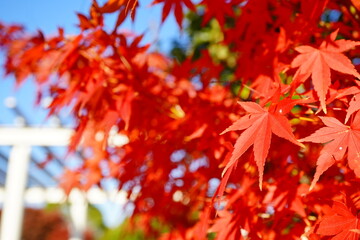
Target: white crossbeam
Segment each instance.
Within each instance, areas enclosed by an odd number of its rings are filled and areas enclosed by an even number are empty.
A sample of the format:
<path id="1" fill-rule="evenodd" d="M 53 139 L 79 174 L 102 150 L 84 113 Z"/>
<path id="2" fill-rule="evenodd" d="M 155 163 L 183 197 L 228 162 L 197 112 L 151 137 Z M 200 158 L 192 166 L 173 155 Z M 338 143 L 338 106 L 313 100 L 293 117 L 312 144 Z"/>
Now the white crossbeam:
<path id="1" fill-rule="evenodd" d="M 30 187 L 25 190 L 24 197 L 25 204 L 37 205 L 48 204 L 62 204 L 67 201 L 70 203 L 76 202 L 78 193 L 81 190 L 73 189 L 68 198 L 63 189 L 58 187 L 51 187 L 47 188 L 37 187 Z M 109 202 L 109 201 L 119 205 L 124 205 L 129 200 L 127 196 L 127 192 L 123 190 L 118 190 L 114 189 L 110 191 L 106 191 L 99 188 L 94 187 L 83 193 L 82 193 L 87 202 L 91 204 L 105 204 Z M 5 197 L 5 188 L 0 187 L 0 205 L 3 204 Z"/>
<path id="2" fill-rule="evenodd" d="M 0 146 L 24 145 L 35 146 L 66 146 L 69 144 L 73 131 L 72 129 L 60 128 L 18 128 L 0 127 Z"/>

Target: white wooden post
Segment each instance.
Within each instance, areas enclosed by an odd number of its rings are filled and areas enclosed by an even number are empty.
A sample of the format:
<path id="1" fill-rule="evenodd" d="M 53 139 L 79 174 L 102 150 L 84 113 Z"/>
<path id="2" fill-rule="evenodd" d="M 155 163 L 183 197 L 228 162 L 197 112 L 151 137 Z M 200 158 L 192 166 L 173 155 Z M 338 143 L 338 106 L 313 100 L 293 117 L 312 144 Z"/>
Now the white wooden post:
<path id="1" fill-rule="evenodd" d="M 82 240 L 84 236 L 83 237 L 84 232 L 86 229 L 87 218 L 88 202 L 87 204 L 85 193 L 77 189 L 73 189 L 70 194 L 69 198 L 70 202 L 70 215 L 73 223 L 72 236 L 69 240 Z"/>
<path id="2" fill-rule="evenodd" d="M 1 221 L 1 240 L 19 240 L 21 236 L 24 205 L 24 193 L 27 181 L 27 173 L 30 159 L 31 147 L 27 145 L 17 145 L 12 148 L 9 159 L 5 187 L 5 195 L 4 204 Z"/>

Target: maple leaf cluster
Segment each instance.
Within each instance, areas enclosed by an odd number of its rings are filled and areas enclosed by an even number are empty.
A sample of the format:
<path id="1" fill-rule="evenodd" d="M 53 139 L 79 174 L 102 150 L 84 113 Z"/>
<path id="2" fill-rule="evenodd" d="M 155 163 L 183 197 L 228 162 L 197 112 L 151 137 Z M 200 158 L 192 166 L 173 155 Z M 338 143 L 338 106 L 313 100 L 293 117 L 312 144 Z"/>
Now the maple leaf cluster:
<path id="1" fill-rule="evenodd" d="M 142 2 L 135 0 L 111 0 L 101 5 L 94 0 L 88 15 L 78 14 L 80 34 L 67 36 L 61 28 L 55 36 L 47 37 L 40 32 L 28 36 L 21 27 L 0 24 L 0 46 L 6 53 L 5 71 L 16 77 L 18 84 L 33 76 L 39 87 L 39 100 L 43 94 L 51 95 L 50 114 L 57 114 L 63 109 L 70 109 L 76 124 L 69 151 L 83 151 L 84 158 L 83 165 L 75 170 L 66 170 L 61 184 L 68 193 L 74 186 L 86 190 L 95 185 L 101 186 L 104 178 L 116 178 L 119 182 L 119 188 L 128 192 L 128 198 L 135 206 L 131 222 L 148 236 L 162 239 L 360 239 L 360 91 L 358 65 L 360 57 L 360 6 L 357 0 L 288 0 L 231 0 L 225 1 L 155 0 L 152 5 L 162 4 L 162 22 L 173 13 L 179 26 L 191 36 L 191 45 L 171 57 L 154 51 L 142 43 L 142 36 L 122 31 L 122 24 L 127 17 L 136 18 L 136 10 Z M 105 29 L 104 17 L 109 14 L 117 14 L 115 26 L 110 30 Z M 125 136 L 129 142 L 117 147 L 108 140 L 114 137 Z M 154 227 L 154 220 L 164 228 Z M 193 22 L 186 25 L 186 17 Z"/>

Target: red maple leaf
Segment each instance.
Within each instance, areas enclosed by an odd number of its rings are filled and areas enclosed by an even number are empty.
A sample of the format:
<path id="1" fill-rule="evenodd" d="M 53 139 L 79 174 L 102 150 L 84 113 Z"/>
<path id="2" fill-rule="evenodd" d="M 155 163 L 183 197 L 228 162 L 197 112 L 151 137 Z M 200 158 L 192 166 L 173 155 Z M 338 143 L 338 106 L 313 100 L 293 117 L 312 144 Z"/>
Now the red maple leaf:
<path id="1" fill-rule="evenodd" d="M 204 13 L 203 24 L 207 24 L 206 23 L 213 18 L 217 19 L 221 27 L 225 25 L 225 18 L 228 16 L 234 17 L 234 14 L 233 5 L 237 4 L 229 1 L 220 1 L 204 0 L 200 2 L 200 4 L 206 6 Z"/>
<path id="2" fill-rule="evenodd" d="M 131 13 L 131 17 L 133 21 L 134 21 L 136 13 L 136 9 L 139 5 L 137 0 L 108 0 L 101 8 L 95 1 L 95 9 L 101 13 L 101 14 L 106 13 L 112 13 L 118 11 L 119 11 L 118 17 L 116 22 L 115 29 L 117 29 L 117 27 L 121 25 L 121 23 L 125 20 L 129 13 Z"/>
<path id="3" fill-rule="evenodd" d="M 351 115 L 360 109 L 360 93 L 358 93 L 354 95 L 349 104 L 349 108 L 347 109 L 347 113 L 345 121 L 345 123 L 348 121 Z"/>
<path id="4" fill-rule="evenodd" d="M 310 187 L 310 191 L 313 188 L 321 175 L 338 160 L 341 160 L 344 156 L 347 149 L 348 149 L 348 163 L 351 169 L 355 171 L 355 173 L 359 178 L 360 174 L 360 116 L 359 112 L 349 126 L 345 125 L 335 118 L 331 117 L 319 117 L 327 127 L 321 128 L 308 137 L 298 140 L 301 142 L 327 143 L 321 151 L 317 163 L 317 167 L 315 175 Z"/>
<path id="5" fill-rule="evenodd" d="M 359 217 L 354 214 L 344 203 L 335 201 L 332 208 L 332 214 L 325 216 L 320 222 L 315 232 L 321 235 L 330 236 L 334 236 L 330 239 L 335 240 L 357 240 L 360 236 L 359 232 L 360 226 L 360 221 Z"/>
<path id="6" fill-rule="evenodd" d="M 183 4 L 185 4 L 187 8 L 188 8 L 193 11 L 195 11 L 195 5 L 189 0 L 154 0 L 153 5 L 163 2 L 164 3 L 162 13 L 162 22 L 164 22 L 169 15 L 169 14 L 172 8 L 173 9 L 175 17 L 176 20 L 180 28 L 182 27 L 182 22 L 184 14 L 183 11 Z"/>
<path id="7" fill-rule="evenodd" d="M 330 69 L 343 73 L 355 76 L 355 77 L 360 78 L 360 74 L 356 70 L 352 63 L 342 52 L 346 51 L 360 44 L 359 42 L 341 39 L 342 40 L 335 40 L 337 34 L 337 30 L 330 35 L 330 41 L 323 41 L 318 49 L 306 45 L 295 48 L 300 54 L 292 60 L 291 66 L 298 69 L 295 74 L 293 83 L 292 84 L 296 86 L 300 83 L 305 81 L 311 74 L 312 82 L 319 98 L 321 107 L 326 114 L 326 95 L 331 84 L 331 74 Z"/>
<path id="8" fill-rule="evenodd" d="M 236 162 L 247 150 L 252 145 L 254 145 L 253 152 L 254 150 L 255 161 L 257 165 L 259 173 L 259 182 L 260 190 L 262 187 L 262 183 L 264 167 L 265 162 L 270 146 L 272 133 L 297 145 L 302 146 L 293 135 L 290 124 L 287 118 L 281 114 L 283 111 L 272 113 L 253 102 L 239 102 L 240 105 L 249 113 L 235 122 L 222 133 L 223 134 L 229 131 L 240 130 L 245 130 L 236 141 L 232 155 L 223 172 L 223 176 L 228 169 L 232 167 Z"/>
<path id="9" fill-rule="evenodd" d="M 304 217 L 306 216 L 305 207 L 303 201 L 303 197 L 307 189 L 307 184 L 300 184 L 292 179 L 289 179 L 286 175 L 286 177 L 280 180 L 278 184 L 270 185 L 267 193 L 263 201 L 266 204 L 270 204 L 274 207 L 276 211 L 283 211 L 289 209 Z"/>

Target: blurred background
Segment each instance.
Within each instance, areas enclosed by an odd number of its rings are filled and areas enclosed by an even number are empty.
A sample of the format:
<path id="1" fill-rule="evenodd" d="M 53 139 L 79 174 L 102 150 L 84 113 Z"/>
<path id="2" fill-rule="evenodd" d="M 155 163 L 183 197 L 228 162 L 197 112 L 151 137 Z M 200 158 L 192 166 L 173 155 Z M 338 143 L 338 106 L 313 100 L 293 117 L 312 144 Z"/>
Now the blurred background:
<path id="1" fill-rule="evenodd" d="M 1 240 L 15 240 L 20 238 L 25 240 L 60 239 L 69 239 L 73 240 L 86 239 L 143 239 L 141 232 L 136 232 L 131 235 L 124 233 L 127 222 L 126 218 L 132 213 L 131 197 L 118 190 L 116 180 L 112 179 L 103 180 L 101 188 L 93 187 L 86 193 L 74 189 L 67 198 L 63 189 L 58 186 L 60 177 L 65 173 L 66 169 L 74 169 L 80 165 L 82 157 L 80 153 L 68 155 L 66 146 L 72 131 L 73 121 L 65 110 L 57 116 L 48 117 L 46 107 L 52 100 L 45 98 L 40 104 L 36 106 L 36 87 L 30 78 L 18 87 L 13 78 L 6 75 L 0 66 L 0 176 Z M 16 24 L 23 25 L 27 32 L 34 34 L 39 29 L 47 36 L 56 32 L 59 27 L 63 28 L 68 35 L 79 33 L 76 13 L 86 14 L 92 2 L 85 0 L 70 0 L 54 1 L 36 0 L 30 1 L 24 0 L 0 1 L 0 21 L 4 24 Z M 151 1 L 141 1 L 135 23 L 128 20 L 122 25 L 122 30 L 127 30 L 144 35 L 143 43 L 156 43 L 151 46 L 168 55 L 174 47 L 183 37 L 172 15 L 160 27 L 161 13 L 161 4 L 150 8 Z M 114 144 L 120 145 L 126 143 L 126 139 L 114 135 L 112 140 Z M 116 16 L 111 16 L 104 21 L 110 26 L 116 20 Z M 22 220 L 22 227 L 17 234 L 14 226 Z M 4 65 L 4 57 L 0 51 L 0 64 Z"/>

